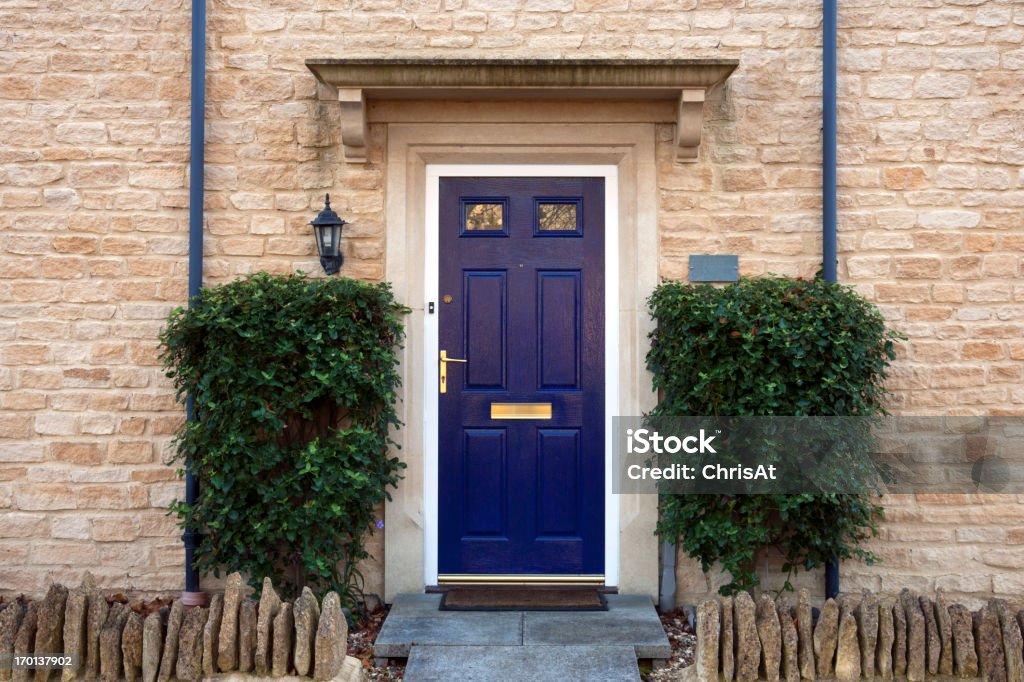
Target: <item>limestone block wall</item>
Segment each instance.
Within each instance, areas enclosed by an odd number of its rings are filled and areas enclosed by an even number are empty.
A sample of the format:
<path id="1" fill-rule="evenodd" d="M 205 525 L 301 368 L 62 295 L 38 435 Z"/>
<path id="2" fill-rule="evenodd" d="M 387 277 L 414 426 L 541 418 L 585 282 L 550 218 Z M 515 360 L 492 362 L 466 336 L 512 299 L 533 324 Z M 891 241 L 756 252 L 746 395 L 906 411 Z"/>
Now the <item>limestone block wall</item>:
<path id="1" fill-rule="evenodd" d="M 0 588 L 13 593 L 63 579 L 83 563 L 93 566 L 100 584 L 151 592 L 182 584 L 179 532 L 163 508 L 183 490 L 164 460 L 182 412 L 156 362 L 156 336 L 166 313 L 184 302 L 186 280 L 189 3 L 179 0 L 98 0 L 83 4 L 24 0 L 0 4 L 0 371 Z M 813 275 L 820 263 L 820 3 L 806 0 L 348 0 L 318 4 L 298 0 L 209 2 L 205 280 L 212 285 L 256 270 L 320 272 L 307 225 L 330 190 L 334 206 L 347 221 L 343 274 L 373 280 L 383 277 L 385 122 L 371 125 L 368 164 L 345 165 L 339 143 L 337 106 L 302 63 L 309 57 L 600 58 L 737 57 L 741 64 L 725 86 L 708 94 L 705 139 L 698 164 L 673 164 L 669 123 L 657 126 L 662 275 L 684 278 L 691 253 L 735 253 L 745 274 Z M 897 412 L 1019 414 L 1024 408 L 1024 288 L 1020 282 L 1024 180 L 1023 8 L 1009 0 L 850 0 L 840 12 L 840 276 L 882 307 L 891 324 L 907 334 L 891 383 Z M 908 585 L 978 598 L 1021 591 L 1024 507 L 1017 497 L 932 496 L 889 500 L 889 519 L 874 547 L 886 562 L 876 567 L 844 566 L 844 585 L 888 590 Z M 369 591 L 379 592 L 379 570 L 368 567 Z"/>
<path id="2" fill-rule="evenodd" d="M 156 363 L 156 336 L 168 311 L 183 302 L 186 293 L 189 15 L 181 1 L 136 3 L 5 3 L 0 9 L 0 257 L 0 518 L 0 584 L 6 593 L 34 593 L 53 582 L 76 583 L 82 566 L 91 566 L 102 585 L 157 591 L 181 583 L 180 533 L 165 512 L 166 503 L 181 493 L 172 468 L 162 463 L 166 442 L 183 417 Z"/>

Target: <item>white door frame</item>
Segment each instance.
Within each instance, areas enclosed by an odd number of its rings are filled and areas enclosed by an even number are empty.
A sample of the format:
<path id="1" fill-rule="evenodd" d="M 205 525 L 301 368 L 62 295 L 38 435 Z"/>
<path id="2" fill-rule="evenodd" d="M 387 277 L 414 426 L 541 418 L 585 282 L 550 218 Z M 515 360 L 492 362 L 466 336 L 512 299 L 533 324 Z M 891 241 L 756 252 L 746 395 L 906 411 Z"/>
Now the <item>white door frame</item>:
<path id="1" fill-rule="evenodd" d="M 619 585 L 619 496 L 612 494 L 612 420 L 619 404 L 619 229 L 618 167 L 613 165 L 571 164 L 545 165 L 531 164 L 509 165 L 485 164 L 431 164 L 426 165 L 424 264 L 424 301 L 435 302 L 435 310 L 439 299 L 439 178 L 444 177 L 599 177 L 605 180 L 605 246 L 604 265 L 605 287 L 605 472 L 604 490 L 605 585 Z M 428 314 L 423 317 L 424 423 L 424 585 L 436 585 L 438 581 L 438 544 L 439 530 L 438 497 L 439 470 L 438 459 L 438 374 L 436 370 L 439 347 L 438 314 Z"/>

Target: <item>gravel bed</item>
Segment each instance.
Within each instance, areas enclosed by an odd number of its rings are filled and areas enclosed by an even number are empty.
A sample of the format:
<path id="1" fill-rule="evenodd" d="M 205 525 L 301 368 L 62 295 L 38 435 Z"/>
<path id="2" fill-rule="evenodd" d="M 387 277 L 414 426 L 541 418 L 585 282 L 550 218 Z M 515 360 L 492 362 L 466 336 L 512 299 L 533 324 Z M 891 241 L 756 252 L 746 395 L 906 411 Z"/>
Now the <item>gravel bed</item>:
<path id="1" fill-rule="evenodd" d="M 681 678 L 681 670 L 693 664 L 696 644 L 696 637 L 689 623 L 686 614 L 679 610 L 659 615 L 672 647 L 672 655 L 666 668 L 644 673 L 641 678 L 646 682 L 670 682 Z"/>
<path id="2" fill-rule="evenodd" d="M 350 629 L 348 640 L 348 654 L 362 660 L 366 677 L 369 682 L 391 682 L 404 680 L 404 666 L 397 665 L 377 666 L 373 665 L 373 644 L 391 607 L 384 606 L 368 616 L 360 623 L 358 628 Z"/>

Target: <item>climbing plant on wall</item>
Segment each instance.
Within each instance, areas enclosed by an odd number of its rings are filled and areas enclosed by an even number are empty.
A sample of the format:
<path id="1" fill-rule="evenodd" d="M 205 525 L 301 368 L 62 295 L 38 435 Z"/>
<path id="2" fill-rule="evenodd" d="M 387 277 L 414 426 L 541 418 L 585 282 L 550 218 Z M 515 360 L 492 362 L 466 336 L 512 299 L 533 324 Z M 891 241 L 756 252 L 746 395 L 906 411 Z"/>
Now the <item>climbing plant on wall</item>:
<path id="1" fill-rule="evenodd" d="M 656 323 L 647 360 L 660 400 L 654 415 L 743 416 L 790 415 L 799 416 L 861 416 L 883 414 L 887 393 L 884 382 L 898 335 L 886 328 L 879 310 L 850 288 L 816 279 L 756 278 L 721 287 L 664 281 L 647 301 Z M 700 561 L 705 573 L 718 561 L 731 575 L 733 581 L 720 589 L 725 595 L 757 586 L 755 560 L 760 549 L 776 546 L 783 554 L 787 588 L 793 571 L 814 569 L 833 557 L 878 560 L 859 544 L 878 533 L 876 523 L 883 510 L 867 492 L 860 494 L 724 495 L 663 495 L 660 500 L 659 535 L 676 541 L 687 554 Z"/>
<path id="2" fill-rule="evenodd" d="M 396 351 L 403 338 L 402 316 L 407 310 L 395 301 L 389 287 L 342 278 L 318 279 L 261 274 L 202 291 L 189 308 L 173 310 L 161 335 L 162 361 L 181 398 L 193 397 L 195 419 L 182 427 L 177 437 L 177 456 L 181 462 L 189 461 L 200 482 L 200 493 L 193 506 L 179 500 L 172 507 L 180 519 L 202 529 L 196 565 L 205 572 L 241 570 L 256 587 L 265 575 L 292 594 L 307 584 L 321 591 L 333 588 L 353 605 L 359 594 L 358 562 L 368 556 L 363 537 L 376 526 L 375 507 L 388 496 L 404 465 L 390 453 L 389 430 L 399 426 L 394 406 L 399 384 Z"/>

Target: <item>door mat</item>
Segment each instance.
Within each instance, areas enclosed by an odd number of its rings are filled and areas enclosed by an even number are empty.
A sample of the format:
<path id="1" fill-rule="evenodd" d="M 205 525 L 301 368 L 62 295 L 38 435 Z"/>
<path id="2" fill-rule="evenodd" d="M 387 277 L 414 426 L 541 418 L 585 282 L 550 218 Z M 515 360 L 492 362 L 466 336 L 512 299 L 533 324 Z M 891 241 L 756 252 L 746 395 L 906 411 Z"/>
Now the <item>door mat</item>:
<path id="1" fill-rule="evenodd" d="M 605 611 L 608 607 L 603 594 L 594 589 L 555 589 L 533 588 L 511 589 L 455 588 L 444 592 L 439 609 L 443 611 Z"/>

